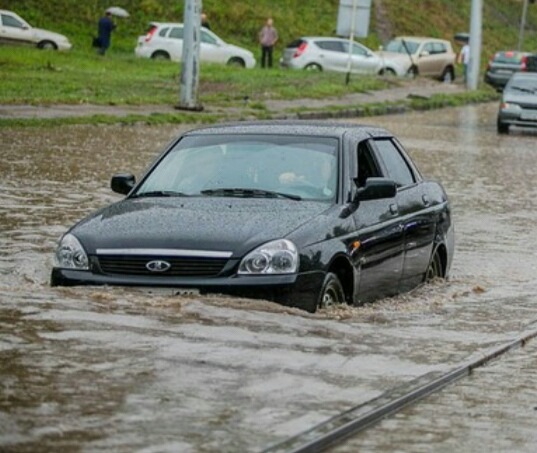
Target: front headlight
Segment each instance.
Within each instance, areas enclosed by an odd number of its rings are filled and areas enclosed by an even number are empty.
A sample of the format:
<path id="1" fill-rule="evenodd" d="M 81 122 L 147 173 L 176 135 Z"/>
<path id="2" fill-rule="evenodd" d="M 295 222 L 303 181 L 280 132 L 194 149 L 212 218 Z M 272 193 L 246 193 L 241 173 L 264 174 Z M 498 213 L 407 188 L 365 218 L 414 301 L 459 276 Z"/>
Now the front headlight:
<path id="1" fill-rule="evenodd" d="M 76 237 L 71 234 L 65 234 L 61 240 L 56 250 L 55 254 L 54 267 L 67 269 L 88 270 L 89 268 L 89 263 L 87 255 L 84 249 Z"/>
<path id="2" fill-rule="evenodd" d="M 518 104 L 503 102 L 501 105 L 501 110 L 520 110 L 521 108 L 522 107 Z"/>
<path id="3" fill-rule="evenodd" d="M 299 262 L 298 252 L 296 247 L 291 241 L 284 239 L 269 242 L 257 248 L 245 256 L 240 264 L 238 273 L 251 275 L 254 274 L 286 274 L 297 273 Z"/>

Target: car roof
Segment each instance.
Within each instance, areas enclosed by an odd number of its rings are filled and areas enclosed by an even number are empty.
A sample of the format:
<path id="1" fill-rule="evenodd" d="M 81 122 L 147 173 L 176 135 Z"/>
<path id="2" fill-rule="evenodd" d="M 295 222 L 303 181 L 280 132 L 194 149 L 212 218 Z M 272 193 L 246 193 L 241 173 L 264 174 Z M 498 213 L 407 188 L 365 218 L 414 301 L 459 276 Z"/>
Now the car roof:
<path id="1" fill-rule="evenodd" d="M 362 139 L 368 137 L 391 137 L 393 134 L 380 127 L 350 123 L 324 121 L 300 120 L 273 120 L 269 121 L 242 122 L 232 123 L 224 123 L 206 126 L 194 129 L 184 135 L 211 134 L 277 134 L 302 136 L 306 135 L 317 136 L 321 136 L 342 137 L 347 134 Z"/>
<path id="2" fill-rule="evenodd" d="M 448 40 L 437 38 L 418 36 L 398 36 L 392 39 L 393 40 L 406 40 L 420 42 L 420 43 L 426 41 L 433 41 L 437 42 L 450 43 L 450 41 Z"/>

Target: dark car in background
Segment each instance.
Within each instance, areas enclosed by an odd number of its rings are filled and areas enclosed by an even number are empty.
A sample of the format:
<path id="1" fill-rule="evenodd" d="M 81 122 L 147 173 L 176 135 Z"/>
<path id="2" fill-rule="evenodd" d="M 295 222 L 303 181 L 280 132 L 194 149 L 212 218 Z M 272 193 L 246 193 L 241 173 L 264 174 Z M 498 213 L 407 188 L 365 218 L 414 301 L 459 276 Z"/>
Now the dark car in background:
<path id="1" fill-rule="evenodd" d="M 489 61 L 484 78 L 485 82 L 500 91 L 504 88 L 512 75 L 517 72 L 523 72 L 528 71 L 532 61 L 532 54 L 528 52 L 510 51 L 501 51 L 496 53 Z"/>
<path id="2" fill-rule="evenodd" d="M 502 98 L 497 119 L 497 131 L 501 134 L 508 134 L 510 126 L 537 127 L 537 72 L 535 73 L 517 73 L 512 76 L 503 90 Z"/>
<path id="3" fill-rule="evenodd" d="M 449 201 L 440 183 L 424 179 L 397 139 L 387 131 L 379 128 L 338 123 L 319 123 L 295 121 L 215 125 L 187 132 L 169 145 L 138 183 L 132 174 L 118 174 L 111 179 L 112 189 L 127 197 L 79 221 L 60 239 L 51 276 L 51 285 L 119 285 L 168 288 L 177 291 L 192 289 L 205 293 L 220 293 L 271 300 L 310 311 L 342 302 L 357 304 L 411 289 L 425 280 L 448 275 L 454 248 L 454 236 Z"/>

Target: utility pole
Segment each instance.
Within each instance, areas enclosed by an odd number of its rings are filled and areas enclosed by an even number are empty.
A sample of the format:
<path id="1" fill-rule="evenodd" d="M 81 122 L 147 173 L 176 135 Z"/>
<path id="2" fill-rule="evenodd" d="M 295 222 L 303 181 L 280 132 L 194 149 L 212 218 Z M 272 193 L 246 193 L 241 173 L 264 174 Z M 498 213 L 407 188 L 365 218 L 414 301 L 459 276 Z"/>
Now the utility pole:
<path id="1" fill-rule="evenodd" d="M 353 44 L 355 32 L 355 21 L 356 17 L 357 0 L 353 0 L 352 9 L 351 25 L 349 39 L 349 50 L 347 66 L 346 85 L 348 85 L 350 81 L 351 68 L 352 62 Z"/>
<path id="2" fill-rule="evenodd" d="M 182 59 L 180 85 L 180 101 L 176 108 L 178 109 L 200 111 L 204 109 L 197 101 L 198 94 L 199 74 L 200 64 L 199 60 L 200 48 L 200 35 L 202 0 L 185 0 L 184 13 Z"/>
<path id="3" fill-rule="evenodd" d="M 467 72 L 467 88 L 470 90 L 476 90 L 478 86 L 481 55 L 482 33 L 482 22 L 483 0 L 472 0 L 471 11 L 470 33 L 469 40 L 470 54 Z"/>
<path id="4" fill-rule="evenodd" d="M 521 51 L 523 46 L 524 34 L 525 30 L 528 7 L 529 0 L 524 0 L 523 3 L 523 8 L 521 20 L 519 33 L 519 37 L 517 49 L 519 51 Z"/>

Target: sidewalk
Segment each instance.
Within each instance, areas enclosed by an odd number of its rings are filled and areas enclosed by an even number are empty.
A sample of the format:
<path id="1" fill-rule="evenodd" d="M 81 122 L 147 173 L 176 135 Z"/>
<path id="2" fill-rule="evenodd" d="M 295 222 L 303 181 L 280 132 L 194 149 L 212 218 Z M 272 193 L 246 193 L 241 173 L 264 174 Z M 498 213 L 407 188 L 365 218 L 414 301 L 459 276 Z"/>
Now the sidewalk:
<path id="1" fill-rule="evenodd" d="M 333 116 L 333 108 L 343 108 L 356 109 L 362 106 L 389 102 L 393 103 L 415 97 L 426 99 L 437 94 L 453 94 L 465 92 L 465 87 L 458 83 L 448 84 L 426 79 L 403 81 L 397 80 L 397 87 L 371 92 L 350 94 L 343 97 L 332 97 L 320 99 L 268 100 L 263 102 L 266 108 L 263 112 L 268 116 L 280 118 L 323 117 L 324 108 L 327 116 Z M 46 119 L 80 117 L 99 115 L 123 117 L 134 115 L 171 114 L 179 112 L 184 114 L 188 112 L 175 109 L 174 105 L 119 105 L 71 104 L 43 105 L 5 105 L 0 105 L 0 119 Z M 243 107 L 229 107 L 205 106 L 203 112 L 190 112 L 191 116 L 218 115 L 228 118 L 233 118 L 251 115 L 255 114 L 246 101 Z"/>

